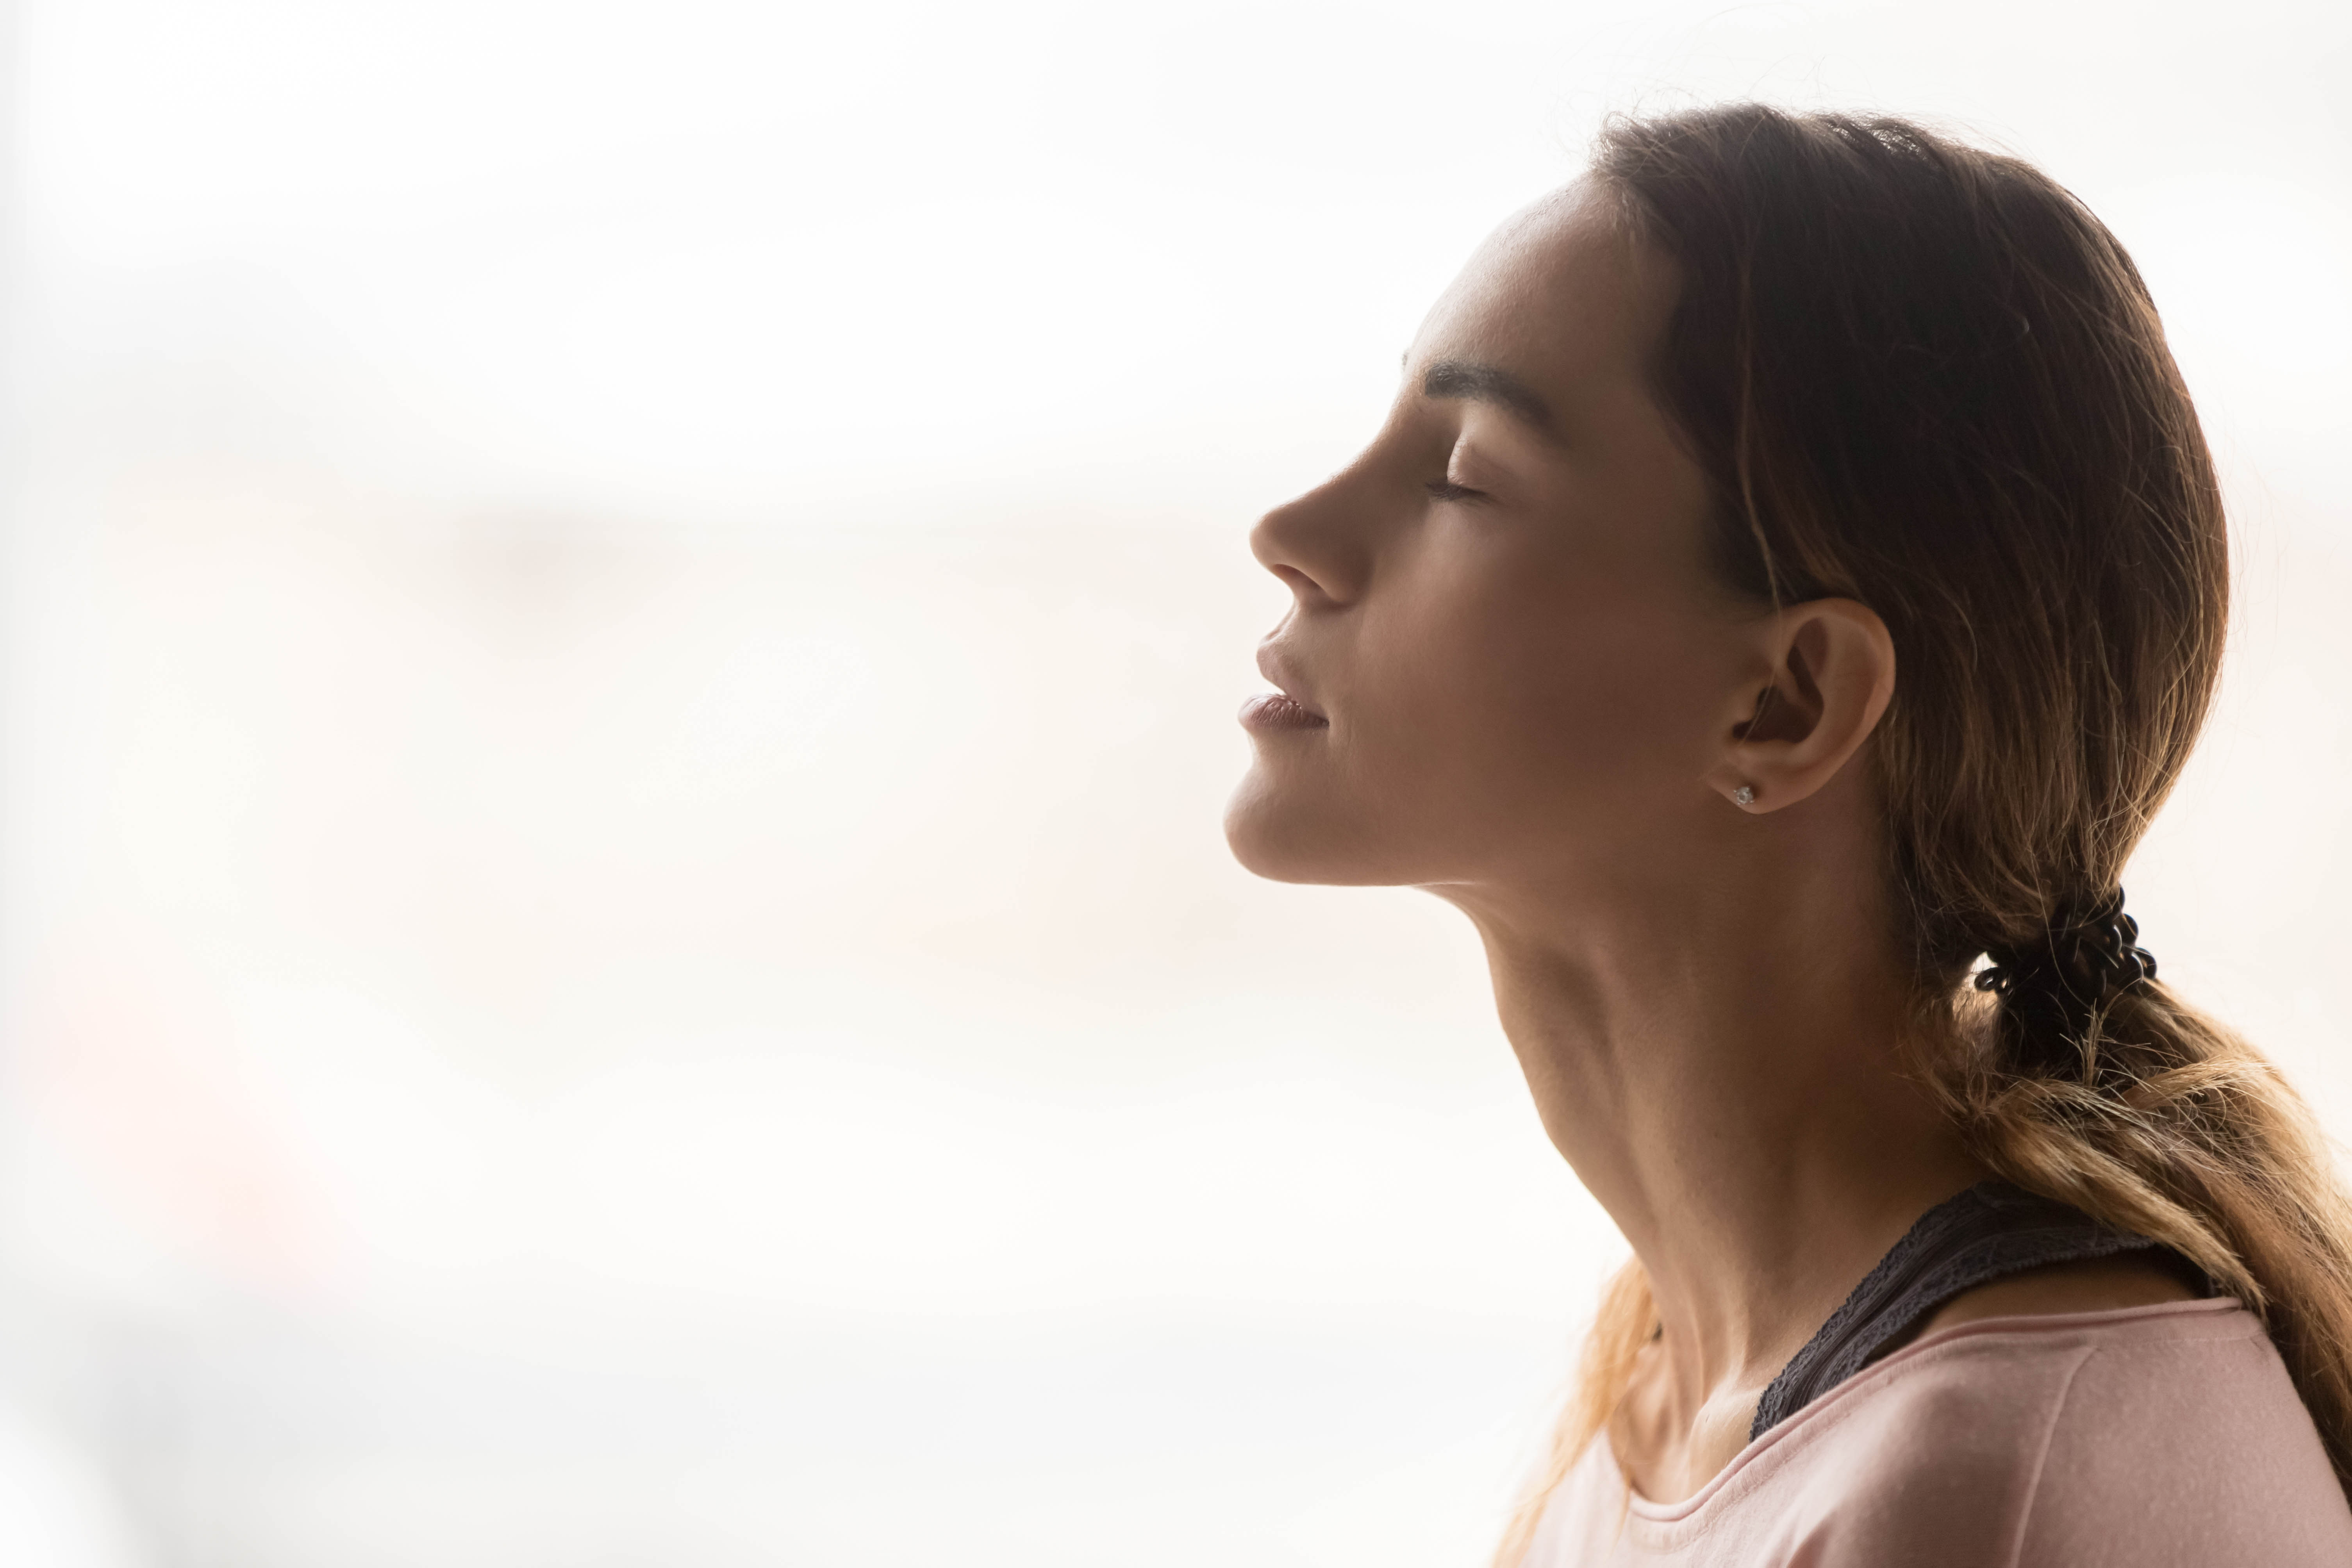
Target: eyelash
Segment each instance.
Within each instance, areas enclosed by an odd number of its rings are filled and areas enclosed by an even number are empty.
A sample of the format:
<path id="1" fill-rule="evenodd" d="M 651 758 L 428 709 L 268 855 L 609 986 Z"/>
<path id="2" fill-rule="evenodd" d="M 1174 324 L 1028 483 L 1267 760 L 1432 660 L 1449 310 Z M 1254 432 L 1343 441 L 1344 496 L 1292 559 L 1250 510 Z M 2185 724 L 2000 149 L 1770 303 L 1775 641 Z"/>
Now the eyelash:
<path id="1" fill-rule="evenodd" d="M 1427 481 L 1424 488 L 1433 499 L 1440 501 L 1454 500 L 1474 500 L 1486 499 L 1485 492 L 1455 484 L 1447 479 L 1440 479 Z"/>

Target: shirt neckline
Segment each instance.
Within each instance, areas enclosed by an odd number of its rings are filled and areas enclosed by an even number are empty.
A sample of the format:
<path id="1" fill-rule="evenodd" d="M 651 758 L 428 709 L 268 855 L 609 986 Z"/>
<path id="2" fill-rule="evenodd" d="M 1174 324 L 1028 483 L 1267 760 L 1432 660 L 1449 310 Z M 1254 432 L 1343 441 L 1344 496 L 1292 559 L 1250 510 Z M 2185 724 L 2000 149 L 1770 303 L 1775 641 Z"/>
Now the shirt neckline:
<path id="1" fill-rule="evenodd" d="M 1819 1422 L 1824 1414 L 1883 1384 L 1893 1372 L 1927 1352 L 1958 1340 L 1979 1335 L 2051 1333 L 2165 1317 L 2245 1310 L 2237 1300 L 2225 1296 L 2074 1312 L 2019 1314 L 1974 1320 L 1937 1330 L 1901 1348 L 1822 1394 L 1745 1445 L 1727 1465 L 1688 1498 L 1671 1503 L 1654 1502 L 1634 1490 L 1617 1458 L 1605 1424 L 1597 1442 L 1624 1486 L 1630 1512 L 1646 1521 L 1667 1524 L 1689 1518 L 1711 1501 L 1732 1479 L 1790 1436 Z"/>

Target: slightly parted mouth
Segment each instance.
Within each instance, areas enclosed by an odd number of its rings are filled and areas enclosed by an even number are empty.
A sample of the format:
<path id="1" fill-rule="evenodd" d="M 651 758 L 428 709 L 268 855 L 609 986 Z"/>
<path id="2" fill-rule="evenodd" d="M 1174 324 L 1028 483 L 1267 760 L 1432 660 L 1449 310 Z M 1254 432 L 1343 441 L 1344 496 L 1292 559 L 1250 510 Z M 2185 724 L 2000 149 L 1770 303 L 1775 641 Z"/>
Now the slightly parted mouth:
<path id="1" fill-rule="evenodd" d="M 1326 730 L 1329 725 L 1327 719 L 1284 693 L 1272 692 L 1255 695 L 1245 701 L 1239 715 L 1241 722 L 1249 729 L 1262 731 Z"/>
<path id="2" fill-rule="evenodd" d="M 1244 706 L 1240 721 L 1250 729 L 1297 730 L 1328 728 L 1328 718 L 1300 692 L 1302 682 L 1283 650 L 1270 641 L 1259 645 L 1256 660 L 1261 674 L 1278 689 L 1251 698 Z"/>

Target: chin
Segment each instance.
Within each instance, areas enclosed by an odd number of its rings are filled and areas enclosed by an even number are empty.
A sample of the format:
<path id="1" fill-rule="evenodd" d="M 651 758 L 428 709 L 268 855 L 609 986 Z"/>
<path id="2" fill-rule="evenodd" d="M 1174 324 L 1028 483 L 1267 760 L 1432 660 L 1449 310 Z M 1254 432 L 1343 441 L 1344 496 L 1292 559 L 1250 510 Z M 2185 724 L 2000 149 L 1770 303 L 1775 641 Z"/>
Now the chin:
<path id="1" fill-rule="evenodd" d="M 1255 768 L 1241 781 L 1228 805 L 1224 820 L 1225 837 L 1236 860 L 1249 872 L 1270 880 L 1293 883 L 1335 885 L 1393 885 L 1411 879 L 1382 874 L 1374 856 L 1367 854 L 1366 834 L 1350 826 L 1344 815 L 1282 790 Z"/>

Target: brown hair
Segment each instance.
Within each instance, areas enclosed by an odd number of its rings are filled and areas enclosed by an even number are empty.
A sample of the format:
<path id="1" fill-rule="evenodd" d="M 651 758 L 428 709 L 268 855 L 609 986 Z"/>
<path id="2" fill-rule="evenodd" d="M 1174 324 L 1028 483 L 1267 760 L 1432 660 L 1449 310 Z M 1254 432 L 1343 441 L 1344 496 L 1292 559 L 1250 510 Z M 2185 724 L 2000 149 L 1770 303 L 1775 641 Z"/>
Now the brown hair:
<path id="1" fill-rule="evenodd" d="M 2226 523 L 2210 457 L 2147 289 L 2121 245 L 2077 199 L 2034 168 L 1904 122 L 1738 105 L 1612 123 L 1600 138 L 1594 176 L 1621 195 L 1631 229 L 1679 264 L 1682 291 L 1656 357 L 1655 388 L 1717 491 L 1720 567 L 1731 581 L 1774 603 L 1850 595 L 1880 613 L 1896 647 L 1898 689 L 1866 753 L 1886 813 L 1890 878 L 1914 962 L 1916 1063 L 1985 1164 L 2009 1180 L 2170 1245 L 2263 1318 L 2336 1468 L 2352 1484 L 2352 1212 L 2305 1109 L 2260 1053 L 2151 980 L 2130 985 L 2054 1039 L 2030 1039 L 2013 1010 L 1994 1030 L 1962 1026 L 1978 999 L 1965 984 L 1979 954 L 2020 946 L 2107 893 L 2185 762 L 2208 710 L 2221 661 L 2228 596 Z M 1607 1293 L 1544 1485 L 1523 1504 L 1497 1563 L 1517 1563 L 1551 1487 L 1610 1417 L 1655 1316 L 1637 1263 Z"/>

